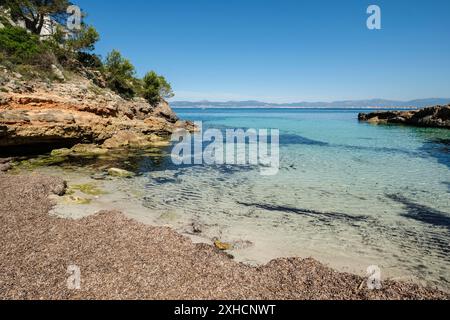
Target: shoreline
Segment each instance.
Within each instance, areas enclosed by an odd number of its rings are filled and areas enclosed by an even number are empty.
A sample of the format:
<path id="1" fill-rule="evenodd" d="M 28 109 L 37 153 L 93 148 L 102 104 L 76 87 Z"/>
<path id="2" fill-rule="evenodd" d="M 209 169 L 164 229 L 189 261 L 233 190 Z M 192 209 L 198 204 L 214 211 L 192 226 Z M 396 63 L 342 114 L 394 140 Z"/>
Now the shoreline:
<path id="1" fill-rule="evenodd" d="M 337 272 L 312 259 L 288 258 L 274 260 L 263 266 L 254 267 L 233 261 L 229 256 L 210 245 L 197 244 L 167 227 L 156 227 L 143 224 L 118 212 L 103 211 L 91 216 L 77 220 L 60 218 L 48 215 L 54 204 L 48 195 L 54 194 L 63 195 L 66 187 L 63 179 L 32 174 L 13 176 L 0 173 L 0 189 L 2 194 L 0 216 L 2 223 L 0 262 L 0 299 L 213 299 L 430 299 L 449 299 L 448 293 L 414 284 L 389 280 L 383 281 L 383 289 L 374 291 L 366 289 L 366 279 L 357 275 Z M 67 267 L 74 264 L 81 268 L 81 290 L 67 290 Z"/>
<path id="2" fill-rule="evenodd" d="M 267 220 L 261 217 L 255 219 L 252 214 L 236 212 L 235 220 L 226 215 L 216 214 L 212 217 L 208 217 L 208 213 L 203 211 L 197 215 L 183 214 L 183 210 L 150 208 L 143 203 L 144 190 L 148 179 L 156 179 L 147 176 L 137 177 L 130 179 L 121 179 L 95 174 L 96 170 L 65 169 L 51 167 L 35 169 L 30 172 L 51 176 L 64 177 L 67 184 L 67 191 L 65 196 L 60 197 L 56 196 L 52 197 L 56 203 L 49 213 L 60 218 L 79 219 L 91 216 L 100 211 L 114 211 L 122 212 L 126 217 L 146 225 L 161 227 L 168 227 L 181 235 L 189 238 L 193 243 L 215 245 L 215 240 L 230 248 L 225 251 L 232 255 L 235 261 L 251 266 L 262 266 L 275 259 L 287 257 L 310 257 L 339 272 L 345 272 L 365 277 L 367 268 L 376 261 L 383 263 L 376 263 L 382 270 L 383 277 L 394 280 L 405 281 L 426 286 L 434 286 L 446 292 L 447 287 L 441 287 L 437 284 L 406 272 L 404 268 L 396 267 L 379 257 L 366 254 L 353 255 L 334 250 L 335 246 L 317 247 L 306 244 L 296 245 L 295 242 L 303 243 L 305 239 L 289 236 L 289 227 L 283 228 L 277 227 L 277 232 L 271 235 L 267 234 L 273 223 L 285 223 L 290 226 L 294 220 L 289 222 L 285 219 L 296 219 L 293 215 L 276 215 L 277 218 Z M 163 195 L 172 193 L 168 191 L 156 194 L 155 198 L 165 199 Z M 31 171 L 23 170 L 18 172 L 26 173 Z"/>

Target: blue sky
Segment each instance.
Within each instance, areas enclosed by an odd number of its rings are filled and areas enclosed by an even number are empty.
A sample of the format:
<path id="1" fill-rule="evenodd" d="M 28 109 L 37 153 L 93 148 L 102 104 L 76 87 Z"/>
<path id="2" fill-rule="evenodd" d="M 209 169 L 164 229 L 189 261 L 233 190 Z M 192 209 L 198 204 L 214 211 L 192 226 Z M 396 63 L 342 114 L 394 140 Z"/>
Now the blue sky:
<path id="1" fill-rule="evenodd" d="M 252 99 L 275 102 L 314 101 L 379 98 L 407 100 L 419 98 L 450 97 L 450 0 L 419 1 L 395 0 L 382 1 L 348 0 L 343 1 L 301 0 L 114 0 L 73 0 L 88 13 L 87 21 L 99 30 L 101 38 L 96 51 L 103 56 L 113 49 L 117 49 L 133 62 L 140 76 L 150 69 L 164 75 L 171 83 L 176 95 L 175 100 L 241 100 Z M 372 4 L 380 5 L 382 15 L 382 30 L 370 30 L 366 27 L 367 7 Z"/>

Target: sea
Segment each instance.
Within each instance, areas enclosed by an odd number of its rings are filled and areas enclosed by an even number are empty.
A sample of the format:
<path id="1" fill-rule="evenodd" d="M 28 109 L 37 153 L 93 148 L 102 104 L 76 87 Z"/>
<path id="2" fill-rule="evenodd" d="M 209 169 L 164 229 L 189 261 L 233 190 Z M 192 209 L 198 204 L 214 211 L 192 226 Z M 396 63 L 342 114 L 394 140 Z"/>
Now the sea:
<path id="1" fill-rule="evenodd" d="M 212 243 L 216 240 L 233 245 L 229 252 L 237 261 L 253 265 L 263 265 L 273 259 L 291 257 L 314 258 L 337 270 L 364 275 L 375 266 L 380 270 L 382 278 L 417 282 L 446 290 L 450 290 L 450 130 L 392 125 L 378 125 L 358 121 L 358 112 L 371 112 L 367 109 L 193 109 L 174 109 L 181 119 L 202 122 L 203 130 L 216 129 L 224 132 L 228 129 L 279 130 L 279 165 L 276 174 L 263 175 L 259 165 L 205 164 L 177 165 L 172 156 L 173 146 L 153 149 L 139 154 L 122 154 L 118 157 L 105 157 L 70 160 L 63 163 L 52 164 L 38 170 L 64 175 L 72 183 L 92 183 L 107 191 L 105 195 L 95 196 L 89 204 L 77 205 L 62 201 L 55 207 L 53 214 L 73 218 L 80 218 L 105 208 L 117 209 L 145 223 L 168 226 L 198 242 Z M 102 180 L 94 175 L 112 166 L 132 171 L 137 175 L 129 179 L 106 178 Z"/>

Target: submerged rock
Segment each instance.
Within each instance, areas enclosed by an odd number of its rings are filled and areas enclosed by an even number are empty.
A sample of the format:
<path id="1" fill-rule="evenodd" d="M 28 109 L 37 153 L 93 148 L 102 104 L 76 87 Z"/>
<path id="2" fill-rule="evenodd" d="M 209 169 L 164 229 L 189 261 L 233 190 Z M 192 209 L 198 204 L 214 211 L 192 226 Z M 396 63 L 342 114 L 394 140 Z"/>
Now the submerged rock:
<path id="1" fill-rule="evenodd" d="M 221 241 L 216 239 L 214 242 L 214 246 L 218 249 L 222 251 L 232 250 L 232 245 L 228 243 L 222 242 Z"/>
<path id="2" fill-rule="evenodd" d="M 129 171 L 117 168 L 111 168 L 109 169 L 108 170 L 108 174 L 111 176 L 125 178 L 130 178 L 134 176 L 134 173 L 133 173 Z"/>
<path id="3" fill-rule="evenodd" d="M 195 234 L 199 234 L 203 232 L 202 227 L 199 222 L 193 222 L 192 225 L 192 229 Z"/>
<path id="4" fill-rule="evenodd" d="M 11 169 L 13 166 L 12 164 L 13 158 L 0 158 L 0 172 L 5 172 Z"/>
<path id="5" fill-rule="evenodd" d="M 64 157 L 69 155 L 73 152 L 72 151 L 71 149 L 64 148 L 62 149 L 58 149 L 52 150 L 51 155 L 51 156 L 56 157 Z"/>
<path id="6" fill-rule="evenodd" d="M 0 163 L 0 172 L 5 172 L 11 169 L 12 167 L 13 166 L 9 163 Z"/>
<path id="7" fill-rule="evenodd" d="M 93 144 L 78 144 L 71 148 L 72 149 L 64 148 L 60 149 L 56 149 L 51 152 L 51 156 L 56 157 L 64 157 L 71 156 L 75 157 L 80 156 L 80 157 L 87 156 L 87 157 L 92 156 L 96 156 L 105 155 L 109 153 L 109 150 L 105 149 L 102 148 L 97 145 Z"/>
<path id="8" fill-rule="evenodd" d="M 440 106 L 430 107 L 418 110 L 404 111 L 380 111 L 367 114 L 365 113 L 360 113 L 358 117 L 359 121 L 364 121 L 376 124 L 402 124 L 414 126 L 444 128 L 450 129 L 450 105 L 445 106 Z"/>
<path id="9" fill-rule="evenodd" d="M 106 173 L 96 173 L 90 176 L 90 178 L 94 180 L 105 180 L 107 178 L 108 174 Z"/>
<path id="10" fill-rule="evenodd" d="M 84 156 L 88 156 L 103 155 L 108 154 L 109 151 L 105 149 L 101 148 L 97 145 L 93 144 L 79 144 L 74 146 L 71 150 L 72 154 L 75 155 Z"/>
<path id="11" fill-rule="evenodd" d="M 168 222 L 173 222 L 177 221 L 180 218 L 177 212 L 173 211 L 165 211 L 167 212 L 163 212 L 157 219 L 165 223 Z"/>
<path id="12" fill-rule="evenodd" d="M 232 243 L 233 249 L 237 249 L 240 250 L 249 248 L 254 246 L 254 243 L 250 241 L 246 240 L 237 240 L 239 241 L 235 241 Z"/>
<path id="13" fill-rule="evenodd" d="M 97 186 L 93 184 L 88 184 L 90 183 L 86 184 L 74 185 L 70 186 L 69 190 L 77 190 L 87 195 L 91 195 L 95 196 L 107 194 Z"/>
<path id="14" fill-rule="evenodd" d="M 122 130 L 117 133 L 111 138 L 107 140 L 103 143 L 102 147 L 107 149 L 128 148 L 144 148 L 151 147 L 166 146 L 170 143 L 165 139 L 154 134 L 148 135 L 130 130 Z"/>
<path id="15" fill-rule="evenodd" d="M 24 169 L 32 170 L 40 167 L 49 166 L 60 164 L 66 161 L 67 161 L 68 158 L 64 156 L 46 156 L 44 157 L 40 157 L 27 160 L 23 160 L 15 164 L 15 165 Z"/>
<path id="16" fill-rule="evenodd" d="M 0 158 L 0 164 L 5 164 L 10 162 L 13 161 L 13 158 L 9 157 L 7 158 Z"/>

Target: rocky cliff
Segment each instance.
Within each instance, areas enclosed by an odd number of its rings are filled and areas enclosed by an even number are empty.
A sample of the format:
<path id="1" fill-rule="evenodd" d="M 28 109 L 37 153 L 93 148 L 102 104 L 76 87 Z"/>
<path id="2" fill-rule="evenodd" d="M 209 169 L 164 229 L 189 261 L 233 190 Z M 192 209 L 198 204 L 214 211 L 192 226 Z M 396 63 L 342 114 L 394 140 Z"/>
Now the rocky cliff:
<path id="1" fill-rule="evenodd" d="M 144 146 L 148 144 L 157 143 L 165 139 L 177 128 L 193 129 L 192 124 L 180 121 L 167 102 L 161 101 L 157 106 L 152 106 L 142 99 L 125 100 L 110 90 L 96 86 L 97 81 L 90 80 L 82 76 L 73 74 L 65 78 L 60 73 L 57 81 L 45 81 L 37 79 L 30 79 L 0 66 L 0 147 L 37 145 L 38 144 L 72 144 L 87 143 L 101 145 L 109 148 L 125 146 Z"/>
<path id="2" fill-rule="evenodd" d="M 445 106 L 440 106 L 430 107 L 418 110 L 404 111 L 382 111 L 370 113 L 369 114 L 363 113 L 359 114 L 359 121 L 366 121 L 371 123 L 384 124 L 401 124 L 414 126 L 444 128 L 450 129 L 450 105 Z"/>

